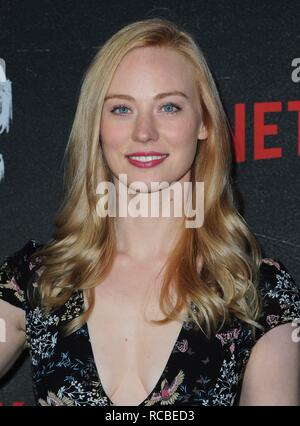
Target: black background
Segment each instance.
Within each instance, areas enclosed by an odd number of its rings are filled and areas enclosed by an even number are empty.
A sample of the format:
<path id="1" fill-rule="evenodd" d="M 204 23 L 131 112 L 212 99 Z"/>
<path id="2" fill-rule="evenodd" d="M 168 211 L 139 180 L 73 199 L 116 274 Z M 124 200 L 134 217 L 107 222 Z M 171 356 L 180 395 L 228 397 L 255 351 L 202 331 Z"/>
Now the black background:
<path id="1" fill-rule="evenodd" d="M 0 183 L 0 259 L 20 248 L 31 238 L 44 242 L 50 238 L 53 230 L 53 219 L 62 199 L 62 160 L 74 116 L 83 74 L 99 47 L 120 28 L 133 21 L 158 16 L 168 18 L 177 22 L 194 35 L 203 51 L 215 78 L 230 122 L 234 128 L 234 104 L 242 103 L 246 104 L 246 161 L 234 165 L 234 174 L 241 197 L 241 212 L 261 243 L 265 256 L 281 260 L 296 280 L 300 283 L 299 228 L 299 157 L 297 151 L 297 112 L 288 112 L 288 101 L 300 100 L 300 83 L 291 81 L 292 60 L 300 56 L 300 1 L 225 1 L 183 0 L 161 1 L 32 1 L 0 0 L 0 57 L 5 60 L 7 77 L 12 81 L 13 103 L 13 120 L 9 133 L 0 134 L 0 151 L 5 161 L 5 178 Z M 282 147 L 282 157 L 254 161 L 253 128 L 253 103 L 282 101 L 282 112 L 266 114 L 265 122 L 278 124 L 278 135 L 265 137 L 265 147 Z M 15 401 L 24 401 L 26 405 L 33 405 L 28 358 L 22 357 L 17 366 L 11 370 L 1 382 L 0 401 L 8 405 Z"/>

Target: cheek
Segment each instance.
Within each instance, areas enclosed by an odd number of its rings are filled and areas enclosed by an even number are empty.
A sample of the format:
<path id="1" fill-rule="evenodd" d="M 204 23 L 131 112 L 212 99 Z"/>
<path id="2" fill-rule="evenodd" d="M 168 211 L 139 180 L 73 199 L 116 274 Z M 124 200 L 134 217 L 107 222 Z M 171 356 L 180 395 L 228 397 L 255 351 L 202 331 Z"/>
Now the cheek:
<path id="1" fill-rule="evenodd" d="M 113 136 L 115 135 L 110 134 L 109 138 L 106 138 L 102 136 L 101 141 L 103 150 L 109 151 L 113 151 L 117 149 L 119 150 L 122 144 L 121 144 L 120 140 L 116 137 Z"/>
<path id="2" fill-rule="evenodd" d="M 120 129 L 120 127 L 116 126 L 112 121 L 105 117 L 105 115 L 102 119 L 100 125 L 100 141 L 102 148 L 105 153 L 111 153 L 115 151 L 122 151 L 126 145 L 126 140 L 128 140 L 127 134 L 124 129 Z"/>
<path id="3" fill-rule="evenodd" d="M 188 164 L 189 164 L 194 160 L 197 148 L 197 141 L 194 141 L 192 140 L 188 143 L 183 144 L 180 154 L 180 157 L 185 160 L 182 161 L 185 162 Z"/>
<path id="4" fill-rule="evenodd" d="M 191 109 L 187 109 L 183 115 L 179 116 L 171 125 L 169 130 L 173 132 L 174 136 L 177 135 L 181 137 L 181 139 L 188 140 L 193 140 L 197 132 L 199 124 L 199 118 L 197 114 Z"/>
<path id="5" fill-rule="evenodd" d="M 177 134 L 173 136 L 172 143 L 172 148 L 176 157 L 181 164 L 182 168 L 190 167 L 195 157 L 197 149 L 197 129 L 194 123 L 189 122 L 185 122 L 183 126 L 177 128 Z"/>
<path id="6" fill-rule="evenodd" d="M 101 145 L 103 154 L 107 162 L 110 167 L 113 167 L 114 163 L 115 165 L 117 160 L 118 163 L 120 159 L 120 154 L 122 151 L 122 147 L 117 139 L 114 139 L 111 135 L 109 139 L 110 140 L 103 139 Z"/>
<path id="7" fill-rule="evenodd" d="M 169 135 L 169 139 L 170 143 L 174 149 L 179 150 L 185 151 L 187 150 L 193 152 L 197 143 L 197 131 L 196 127 L 194 123 L 185 121 L 182 125 L 172 129 L 172 134 Z"/>
<path id="8" fill-rule="evenodd" d="M 123 142 L 119 131 L 116 130 L 116 128 L 105 125 L 100 129 L 100 141 L 102 148 L 104 152 L 111 152 L 117 149 L 119 150 L 123 144 Z"/>

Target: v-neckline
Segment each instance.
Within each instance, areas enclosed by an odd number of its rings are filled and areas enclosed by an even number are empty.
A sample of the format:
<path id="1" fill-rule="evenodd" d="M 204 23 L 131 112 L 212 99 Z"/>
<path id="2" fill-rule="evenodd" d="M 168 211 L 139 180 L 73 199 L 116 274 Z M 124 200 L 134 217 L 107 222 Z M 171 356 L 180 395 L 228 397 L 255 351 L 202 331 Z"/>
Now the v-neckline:
<path id="1" fill-rule="evenodd" d="M 161 374 L 159 378 L 154 386 L 152 390 L 146 398 L 135 406 L 140 406 L 144 405 L 145 401 L 151 398 L 152 394 L 153 394 L 165 373 L 171 362 L 174 354 L 174 350 L 181 339 L 182 341 L 182 336 L 184 332 L 184 325 L 189 321 L 183 321 L 179 332 L 176 338 L 176 340 L 169 355 L 165 365 Z M 100 386 L 103 392 L 104 397 L 108 400 L 108 405 L 113 406 L 119 406 L 114 404 L 107 394 L 103 386 L 97 366 L 92 346 L 91 341 L 90 335 L 87 322 L 83 325 L 85 331 L 88 338 L 88 357 L 93 361 L 94 369 L 96 374 L 97 382 Z M 82 312 L 84 311 L 85 307 L 84 295 L 83 290 L 79 290 L 80 295 L 81 299 L 81 304 Z"/>

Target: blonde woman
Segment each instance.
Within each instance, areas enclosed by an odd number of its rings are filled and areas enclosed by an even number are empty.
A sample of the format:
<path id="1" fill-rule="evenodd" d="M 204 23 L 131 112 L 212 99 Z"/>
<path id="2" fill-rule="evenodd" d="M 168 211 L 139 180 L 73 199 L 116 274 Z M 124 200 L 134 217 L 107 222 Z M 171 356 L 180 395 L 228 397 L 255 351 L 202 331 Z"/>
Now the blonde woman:
<path id="1" fill-rule="evenodd" d="M 0 345 L 0 371 L 3 376 L 25 348 L 29 348 L 32 367 L 33 388 L 37 405 L 124 405 L 128 406 L 233 405 L 297 405 L 299 401 L 299 346 L 295 327 L 300 316 L 300 293 L 292 277 L 280 261 L 262 258 L 258 243 L 237 210 L 230 178 L 231 157 L 230 132 L 214 81 L 201 51 L 191 35 L 170 21 L 155 18 L 129 24 L 116 33 L 102 46 L 90 65 L 84 78 L 75 118 L 66 150 L 65 200 L 56 217 L 53 237 L 46 245 L 30 239 L 22 249 L 4 259 L 0 273 L 0 311 L 6 325 L 6 341 Z M 169 199 L 172 214 L 121 215 L 120 211 L 135 212 L 132 202 L 137 195 L 141 204 L 149 203 L 155 212 L 162 206 L 164 194 L 173 194 Z M 178 207 L 186 202 L 197 214 L 202 208 L 203 220 L 199 226 L 186 226 L 187 213 L 175 214 Z M 178 198 L 178 194 L 169 190 L 176 186 L 183 190 L 185 183 L 191 183 L 189 197 Z M 104 182 L 111 183 L 117 192 L 108 196 L 99 190 Z M 200 193 L 195 189 L 198 182 L 203 182 L 204 203 L 196 204 Z M 116 202 L 116 215 L 103 213 L 112 200 Z M 124 197 L 124 188 L 131 189 Z"/>

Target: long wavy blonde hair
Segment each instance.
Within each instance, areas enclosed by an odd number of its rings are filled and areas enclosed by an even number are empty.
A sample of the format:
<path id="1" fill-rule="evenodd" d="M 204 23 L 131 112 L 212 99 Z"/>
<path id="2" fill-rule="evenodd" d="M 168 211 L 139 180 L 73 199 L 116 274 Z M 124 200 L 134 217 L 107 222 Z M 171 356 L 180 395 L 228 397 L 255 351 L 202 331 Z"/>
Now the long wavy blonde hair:
<path id="1" fill-rule="evenodd" d="M 32 256 L 33 261 L 38 255 L 43 257 L 43 270 L 39 278 L 38 291 L 41 305 L 45 313 L 50 313 L 65 304 L 75 291 L 85 289 L 88 305 L 82 314 L 68 323 L 65 330 L 68 335 L 82 326 L 87 320 L 94 306 L 94 289 L 110 273 L 116 253 L 116 237 L 112 217 L 100 217 L 95 209 L 99 198 L 96 193 L 96 188 L 100 181 L 109 181 L 111 177 L 103 156 L 100 140 L 100 120 L 105 96 L 117 67 L 128 52 L 139 47 L 155 46 L 173 49 L 186 58 L 194 67 L 204 121 L 208 131 L 208 138 L 198 145 L 191 172 L 194 194 L 196 181 L 204 183 L 204 224 L 199 228 L 183 228 L 177 244 L 166 262 L 159 302 L 166 319 L 151 322 L 164 323 L 180 318 L 182 307 L 187 307 L 188 316 L 209 336 L 221 324 L 228 322 L 232 315 L 249 324 L 253 332 L 259 325 L 256 321 L 260 313 L 261 305 L 257 289 L 262 253 L 257 241 L 237 209 L 231 177 L 232 152 L 230 127 L 222 106 L 216 86 L 202 51 L 190 34 L 171 21 L 161 18 L 153 18 L 132 23 L 122 28 L 104 43 L 93 59 L 84 76 L 75 117 L 65 153 L 66 158 L 64 180 L 65 198 L 55 218 L 55 229 L 52 239 Z M 173 303 L 170 297 L 171 280 L 174 284 L 178 300 Z M 202 259 L 201 272 L 197 270 L 199 254 Z"/>

